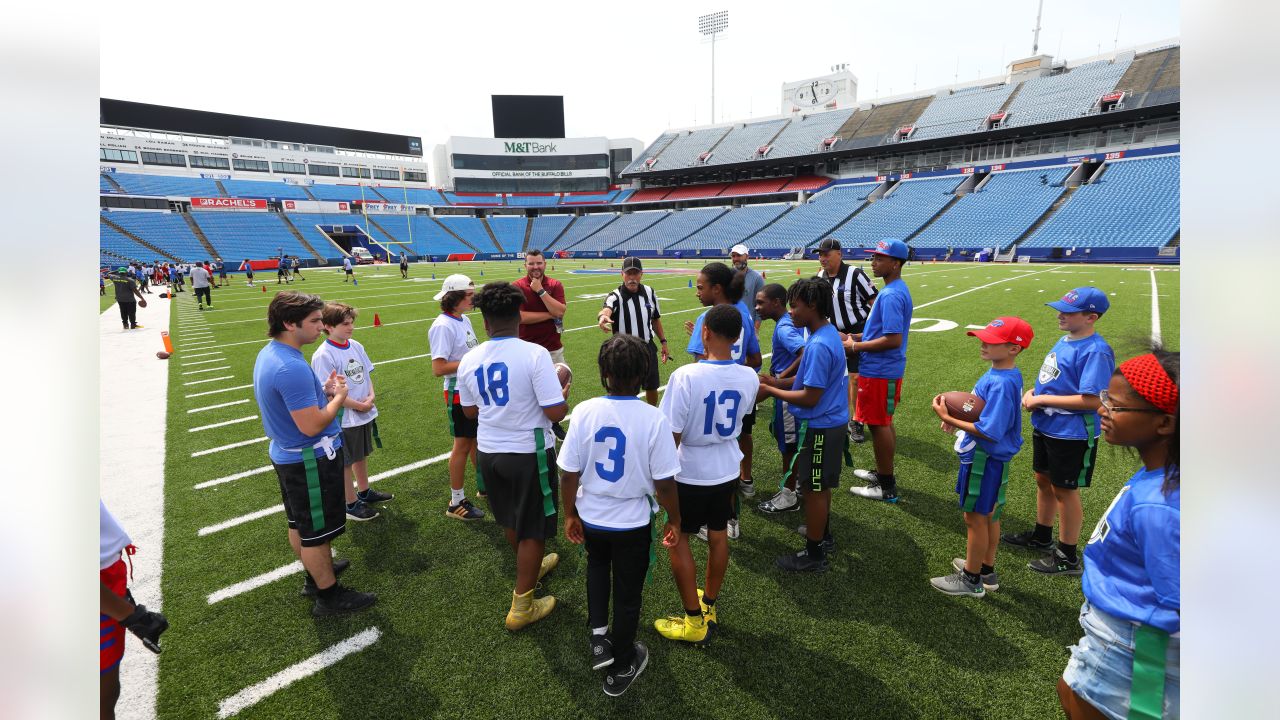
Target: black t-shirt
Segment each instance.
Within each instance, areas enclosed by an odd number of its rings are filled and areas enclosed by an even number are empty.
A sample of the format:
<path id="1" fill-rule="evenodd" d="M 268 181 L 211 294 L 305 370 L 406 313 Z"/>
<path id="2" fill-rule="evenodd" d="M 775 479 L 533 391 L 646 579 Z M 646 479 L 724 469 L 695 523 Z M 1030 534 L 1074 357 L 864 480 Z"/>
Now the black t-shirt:
<path id="1" fill-rule="evenodd" d="M 137 299 L 134 293 L 136 285 L 133 279 L 118 273 L 108 276 L 113 284 L 117 303 L 125 303 L 136 302 Z"/>

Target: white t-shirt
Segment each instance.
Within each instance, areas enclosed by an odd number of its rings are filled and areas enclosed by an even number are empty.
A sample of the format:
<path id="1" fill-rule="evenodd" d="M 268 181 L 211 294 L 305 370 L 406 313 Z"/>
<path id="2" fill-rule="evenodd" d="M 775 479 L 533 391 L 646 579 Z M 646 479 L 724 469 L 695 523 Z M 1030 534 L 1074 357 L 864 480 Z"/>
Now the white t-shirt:
<path id="1" fill-rule="evenodd" d="M 576 406 L 573 418 L 559 452 L 557 463 L 563 471 L 581 473 L 577 510 L 585 525 L 608 530 L 627 530 L 647 526 L 650 520 L 651 506 L 648 498 L 655 493 L 654 481 L 673 477 L 681 470 L 671 428 L 661 411 L 633 396 L 607 396 L 590 399 Z"/>
<path id="2" fill-rule="evenodd" d="M 469 317 L 465 315 L 458 316 L 442 313 L 433 321 L 428 334 L 429 345 L 432 359 L 442 359 L 448 362 L 459 362 L 464 355 L 479 344 Z M 456 389 L 456 373 L 443 376 L 443 388 L 447 393 Z"/>
<path id="3" fill-rule="evenodd" d="M 669 422 L 673 432 L 681 434 L 678 457 L 681 471 L 676 480 L 685 484 L 706 486 L 720 484 L 738 477 L 742 456 L 737 440 L 742 428 L 741 419 L 753 409 L 759 386 L 758 377 L 752 368 L 729 361 L 702 361 L 679 367 L 670 376 L 665 394 L 659 408 Z"/>
<path id="4" fill-rule="evenodd" d="M 545 448 L 553 445 L 552 424 L 542 410 L 564 403 L 561 387 L 548 351 L 543 347 L 512 337 L 498 337 L 481 344 L 462 358 L 457 374 L 460 405 L 479 407 L 477 441 L 478 451 L 489 453 L 514 453 L 531 454 L 536 452 L 535 429 L 543 429 Z"/>
<path id="5" fill-rule="evenodd" d="M 211 274 L 201 266 L 196 266 L 192 271 L 192 282 L 193 288 L 206 288 L 210 286 L 210 282 Z"/>
<path id="6" fill-rule="evenodd" d="M 349 257 L 343 257 L 343 266 L 344 270 L 351 270 L 351 261 Z"/>
<path id="7" fill-rule="evenodd" d="M 132 542 L 129 537 L 100 499 L 100 570 L 104 570 L 118 561 L 124 548 Z"/>
<path id="8" fill-rule="evenodd" d="M 374 366 L 362 345 L 352 337 L 345 347 L 338 345 L 329 339 L 325 339 L 313 353 L 311 363 L 314 372 L 322 384 L 327 380 L 331 372 L 335 371 L 346 377 L 349 398 L 358 401 L 364 401 L 372 391 L 371 376 Z M 361 426 L 370 422 L 379 415 L 376 405 L 367 412 L 359 412 L 349 408 L 343 408 L 341 426 L 345 428 Z"/>

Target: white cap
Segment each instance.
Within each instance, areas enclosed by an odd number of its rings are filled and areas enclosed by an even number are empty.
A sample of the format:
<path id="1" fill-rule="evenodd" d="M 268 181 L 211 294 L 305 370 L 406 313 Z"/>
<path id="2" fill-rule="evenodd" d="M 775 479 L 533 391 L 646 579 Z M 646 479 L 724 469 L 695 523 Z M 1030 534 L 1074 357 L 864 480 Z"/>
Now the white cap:
<path id="1" fill-rule="evenodd" d="M 749 255 L 749 249 L 743 244 L 737 244 L 730 250 L 731 254 Z"/>
<path id="2" fill-rule="evenodd" d="M 434 297 L 435 300 L 441 300 L 446 293 L 462 290 L 474 289 L 474 283 L 468 276 L 461 274 L 452 274 L 445 278 L 442 289 Z"/>

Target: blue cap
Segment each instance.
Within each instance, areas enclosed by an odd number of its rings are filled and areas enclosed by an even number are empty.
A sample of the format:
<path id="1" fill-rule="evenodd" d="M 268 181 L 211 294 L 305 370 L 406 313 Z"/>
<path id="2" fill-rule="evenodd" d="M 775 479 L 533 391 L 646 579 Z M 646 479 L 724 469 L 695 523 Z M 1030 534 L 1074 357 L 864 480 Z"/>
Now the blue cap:
<path id="1" fill-rule="evenodd" d="M 1109 300 L 1104 292 L 1094 287 L 1086 286 L 1070 290 L 1058 301 L 1046 303 L 1046 305 L 1064 313 L 1083 312 L 1091 312 L 1103 315 L 1109 308 Z"/>
<path id="2" fill-rule="evenodd" d="M 880 254 L 906 261 L 910 255 L 906 243 L 900 240 L 889 238 L 885 238 L 878 241 L 875 247 L 864 251 L 868 253 Z"/>

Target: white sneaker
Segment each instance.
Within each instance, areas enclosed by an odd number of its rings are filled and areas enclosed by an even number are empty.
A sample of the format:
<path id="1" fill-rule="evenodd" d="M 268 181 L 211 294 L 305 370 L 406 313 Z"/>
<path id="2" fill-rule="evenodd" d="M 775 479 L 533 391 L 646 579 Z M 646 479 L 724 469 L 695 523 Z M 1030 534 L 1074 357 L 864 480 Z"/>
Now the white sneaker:
<path id="1" fill-rule="evenodd" d="M 780 513 L 798 510 L 799 501 L 796 493 L 784 487 L 777 492 L 773 497 L 759 505 L 758 508 L 761 512 L 770 513 Z"/>
<path id="2" fill-rule="evenodd" d="M 807 537 L 807 524 L 800 524 L 796 529 L 796 533 L 803 536 Z"/>
<path id="3" fill-rule="evenodd" d="M 858 479 L 868 483 L 874 483 L 878 482 L 878 477 L 875 471 L 863 469 L 855 469 L 854 474 Z"/>
<path id="4" fill-rule="evenodd" d="M 703 524 L 696 535 L 697 539 L 698 539 L 704 542 L 708 542 L 707 526 Z"/>
<path id="5" fill-rule="evenodd" d="M 727 529 L 728 539 L 735 540 L 740 537 L 740 524 L 738 519 L 729 519 L 727 525 Z"/>
<path id="6" fill-rule="evenodd" d="M 877 483 L 876 485 L 858 486 L 850 487 L 850 493 L 854 495 L 869 499 L 880 500 L 884 497 L 882 488 Z"/>
<path id="7" fill-rule="evenodd" d="M 754 497 L 756 493 L 756 490 L 753 479 L 739 480 L 739 490 L 744 498 L 749 498 Z"/>

